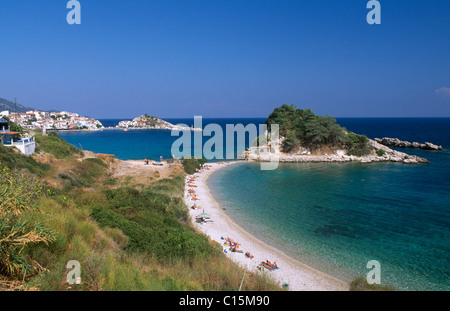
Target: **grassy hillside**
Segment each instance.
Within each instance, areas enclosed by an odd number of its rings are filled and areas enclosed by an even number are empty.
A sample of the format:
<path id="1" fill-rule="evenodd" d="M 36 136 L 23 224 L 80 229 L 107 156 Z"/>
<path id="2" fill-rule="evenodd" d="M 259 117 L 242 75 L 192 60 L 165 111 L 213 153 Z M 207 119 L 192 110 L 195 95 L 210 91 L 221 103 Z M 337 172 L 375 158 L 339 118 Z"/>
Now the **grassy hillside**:
<path id="1" fill-rule="evenodd" d="M 0 179 L 0 289 L 77 290 L 238 290 L 244 271 L 224 256 L 219 246 L 194 230 L 188 220 L 187 207 L 183 204 L 184 174 L 180 173 L 170 178 L 154 180 L 143 186 L 128 181 L 122 184 L 111 177 L 107 158 L 89 157 L 82 151 L 70 145 L 55 135 L 36 135 L 38 152 L 31 157 L 24 156 L 12 149 L 0 146 L 0 165 L 2 172 Z M 257 274 L 246 274 L 243 290 L 279 290 L 278 286 Z M 69 271 L 66 266 L 71 259 L 80 262 L 82 283 L 78 285 L 69 285 L 65 279 Z"/>
<path id="2" fill-rule="evenodd" d="M 6 110 L 10 112 L 10 113 L 14 113 L 16 108 L 14 102 L 8 100 L 3 98 L 0 98 L 0 111 L 4 111 Z M 17 103 L 17 112 L 20 113 L 26 113 L 24 112 L 31 110 L 35 110 L 32 108 L 23 106 L 23 105 Z"/>
<path id="3" fill-rule="evenodd" d="M 50 170 L 50 166 L 37 161 L 32 157 L 27 157 L 22 155 L 16 148 L 6 147 L 0 143 L 0 159 L 1 167 L 6 167 L 10 169 L 23 170 L 32 174 L 42 177 Z"/>

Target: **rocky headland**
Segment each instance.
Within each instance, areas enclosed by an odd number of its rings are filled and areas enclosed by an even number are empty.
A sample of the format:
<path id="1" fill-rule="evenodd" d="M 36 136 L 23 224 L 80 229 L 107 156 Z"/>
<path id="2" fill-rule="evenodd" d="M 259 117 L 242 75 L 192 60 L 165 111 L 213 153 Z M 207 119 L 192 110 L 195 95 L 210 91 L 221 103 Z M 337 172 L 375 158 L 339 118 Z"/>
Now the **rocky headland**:
<path id="1" fill-rule="evenodd" d="M 336 123 L 336 118 L 316 115 L 311 109 L 301 109 L 294 106 L 285 104 L 273 110 L 265 122 L 268 127 L 267 132 L 263 135 L 267 136 L 267 143 L 259 147 L 259 139 L 255 139 L 250 148 L 241 154 L 241 158 L 251 161 L 286 162 L 358 162 L 362 163 L 381 162 L 398 162 L 408 164 L 430 163 L 426 159 L 389 148 L 392 146 L 399 147 L 415 147 L 430 150 L 442 150 L 442 147 L 429 143 L 422 144 L 405 142 L 395 139 L 386 138 L 373 140 L 364 135 L 354 133 Z M 271 141 L 273 133 L 278 141 Z M 271 133 L 273 125 L 276 132 Z"/>

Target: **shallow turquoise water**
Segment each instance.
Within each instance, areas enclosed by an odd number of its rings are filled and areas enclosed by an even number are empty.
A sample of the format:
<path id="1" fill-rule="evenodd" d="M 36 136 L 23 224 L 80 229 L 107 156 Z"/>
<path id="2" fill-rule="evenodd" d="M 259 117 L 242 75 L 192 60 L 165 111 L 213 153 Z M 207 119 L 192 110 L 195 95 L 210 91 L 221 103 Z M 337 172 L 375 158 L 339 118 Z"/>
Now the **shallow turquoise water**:
<path id="1" fill-rule="evenodd" d="M 232 219 L 244 228 L 266 242 L 293 257 L 312 266 L 346 281 L 351 281 L 354 277 L 367 274 L 366 263 L 371 260 L 378 260 L 381 265 L 381 284 L 390 284 L 401 290 L 450 290 L 449 271 L 450 259 L 449 234 L 450 178 L 430 173 L 430 166 L 411 166 L 400 164 L 327 164 L 313 163 L 281 164 L 277 170 L 261 171 L 258 163 L 241 163 L 220 170 L 211 175 L 208 182 L 215 198 L 220 202 Z"/>

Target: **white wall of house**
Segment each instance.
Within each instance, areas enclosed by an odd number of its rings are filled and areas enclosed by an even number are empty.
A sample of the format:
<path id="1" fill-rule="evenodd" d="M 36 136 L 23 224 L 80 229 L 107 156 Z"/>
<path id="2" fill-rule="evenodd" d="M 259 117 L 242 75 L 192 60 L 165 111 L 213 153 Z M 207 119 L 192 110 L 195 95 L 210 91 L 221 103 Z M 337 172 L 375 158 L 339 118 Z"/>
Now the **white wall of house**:
<path id="1" fill-rule="evenodd" d="M 17 148 L 24 154 L 27 155 L 32 155 L 35 151 L 35 141 L 33 140 L 32 142 L 21 144 L 19 144 L 13 145 Z"/>

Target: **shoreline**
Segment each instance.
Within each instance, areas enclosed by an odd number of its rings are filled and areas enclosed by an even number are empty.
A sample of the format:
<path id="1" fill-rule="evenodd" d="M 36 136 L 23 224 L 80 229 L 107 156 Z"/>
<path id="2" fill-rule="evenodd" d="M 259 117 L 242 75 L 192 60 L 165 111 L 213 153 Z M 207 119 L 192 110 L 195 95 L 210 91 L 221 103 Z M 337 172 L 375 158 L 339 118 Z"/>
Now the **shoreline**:
<path id="1" fill-rule="evenodd" d="M 192 128 L 175 127 L 167 128 L 154 128 L 148 127 L 150 128 L 140 127 L 127 128 L 109 127 L 102 127 L 104 128 L 92 129 L 47 129 L 47 133 L 54 132 L 56 133 L 61 132 L 66 132 L 64 133 L 73 132 L 100 132 L 106 130 L 115 130 L 122 131 L 145 130 L 166 130 L 170 131 L 174 130 L 181 131 L 186 130 L 195 131 L 199 131 L 202 129 Z"/>
<path id="2" fill-rule="evenodd" d="M 382 155 L 370 154 L 359 156 L 347 155 L 345 150 L 338 150 L 329 154 L 326 153 L 317 155 L 309 154 L 297 154 L 275 153 L 268 153 L 263 151 L 268 147 L 253 147 L 243 153 L 243 156 L 246 160 L 254 162 L 282 162 L 291 163 L 314 162 L 334 162 L 338 163 L 353 162 L 367 163 L 380 162 L 397 162 L 407 164 L 417 164 L 430 163 L 427 159 L 395 150 L 392 149 L 374 140 L 369 139 L 369 145 L 375 150 L 382 150 Z"/>
<path id="3" fill-rule="evenodd" d="M 206 181 L 212 173 L 220 169 L 236 163 L 242 163 L 242 161 L 235 161 L 231 162 L 208 163 L 202 171 L 186 177 L 185 193 L 184 200 L 189 209 L 189 213 L 192 225 L 198 230 L 220 244 L 226 252 L 225 255 L 247 270 L 253 273 L 265 273 L 281 285 L 287 283 L 290 291 L 345 291 L 349 290 L 349 284 L 322 272 L 310 267 L 305 264 L 290 257 L 281 251 L 265 243 L 252 235 L 239 226 L 228 217 L 219 204 L 212 195 L 207 185 Z M 264 272 L 258 272 L 257 267 L 261 262 L 267 260 L 277 263 L 279 269 L 269 271 L 264 269 Z M 223 244 L 226 238 L 230 238 L 239 243 L 239 248 L 243 253 L 232 252 L 228 250 L 229 247 Z M 209 214 L 213 222 L 199 223 L 195 222 L 195 217 L 204 211 Z M 195 189 L 197 201 L 193 201 L 189 195 L 188 189 Z M 195 176 L 195 181 L 192 183 L 197 187 L 189 188 L 187 181 Z M 255 257 L 251 259 L 243 254 L 248 252 Z M 191 209 L 194 202 L 201 208 L 198 209 Z"/>

